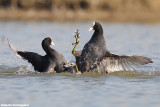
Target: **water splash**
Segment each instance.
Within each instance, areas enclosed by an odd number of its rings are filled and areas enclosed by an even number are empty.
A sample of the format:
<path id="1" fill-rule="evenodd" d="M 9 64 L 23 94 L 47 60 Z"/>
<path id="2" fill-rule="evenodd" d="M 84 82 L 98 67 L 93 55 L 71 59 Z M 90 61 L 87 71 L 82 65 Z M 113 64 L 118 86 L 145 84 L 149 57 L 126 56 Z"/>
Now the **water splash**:
<path id="1" fill-rule="evenodd" d="M 22 75 L 30 74 L 37 73 L 37 71 L 34 71 L 34 70 L 33 66 L 29 64 L 30 65 L 26 66 L 21 65 L 17 71 L 16 70 L 15 74 Z"/>

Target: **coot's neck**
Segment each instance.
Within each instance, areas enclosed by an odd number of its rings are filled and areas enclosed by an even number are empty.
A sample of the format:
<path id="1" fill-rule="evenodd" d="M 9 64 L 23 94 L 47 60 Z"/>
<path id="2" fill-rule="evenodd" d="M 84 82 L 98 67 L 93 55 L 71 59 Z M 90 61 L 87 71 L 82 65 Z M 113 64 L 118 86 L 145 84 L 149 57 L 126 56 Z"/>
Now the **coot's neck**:
<path id="1" fill-rule="evenodd" d="M 97 33 L 103 36 L 103 29 L 102 28 L 98 28 L 97 30 L 96 28 L 94 33 Z"/>
<path id="2" fill-rule="evenodd" d="M 96 42 L 100 40 L 103 41 L 104 40 L 105 42 L 103 35 L 103 29 L 95 29 L 94 33 L 91 39 L 89 40 L 95 42 Z"/>
<path id="3" fill-rule="evenodd" d="M 50 46 L 51 45 L 43 44 L 42 45 L 43 49 L 47 54 L 51 54 L 53 50 Z"/>

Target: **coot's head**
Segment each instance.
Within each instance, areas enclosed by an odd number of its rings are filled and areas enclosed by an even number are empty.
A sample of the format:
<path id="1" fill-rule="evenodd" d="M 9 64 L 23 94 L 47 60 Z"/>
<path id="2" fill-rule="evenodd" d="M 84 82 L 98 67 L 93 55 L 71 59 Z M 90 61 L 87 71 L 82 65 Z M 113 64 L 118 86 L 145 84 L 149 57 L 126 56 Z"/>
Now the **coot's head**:
<path id="1" fill-rule="evenodd" d="M 101 24 L 97 22 L 93 22 L 93 26 L 88 30 L 90 31 L 95 30 L 95 31 L 103 33 L 103 29 L 101 25 L 99 25 Z"/>
<path id="2" fill-rule="evenodd" d="M 52 42 L 52 38 L 50 37 L 45 38 L 42 42 L 42 46 L 44 50 L 47 54 L 49 54 L 51 49 L 50 46 L 51 45 L 56 45 Z"/>
<path id="3" fill-rule="evenodd" d="M 42 42 L 42 46 L 45 45 L 47 46 L 52 45 L 56 45 L 52 42 L 52 38 L 50 37 L 45 38 Z"/>

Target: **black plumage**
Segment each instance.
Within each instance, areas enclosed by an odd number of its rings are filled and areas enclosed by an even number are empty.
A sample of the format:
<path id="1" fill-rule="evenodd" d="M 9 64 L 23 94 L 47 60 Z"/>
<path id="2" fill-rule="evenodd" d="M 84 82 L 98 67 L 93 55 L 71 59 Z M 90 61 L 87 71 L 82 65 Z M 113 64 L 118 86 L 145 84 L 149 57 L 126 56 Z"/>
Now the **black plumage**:
<path id="1" fill-rule="evenodd" d="M 32 52 L 22 51 L 18 51 L 15 49 L 13 47 L 10 43 L 8 39 L 8 42 L 9 46 L 17 55 L 26 60 L 33 65 L 34 69 L 35 70 L 39 72 L 55 72 L 55 71 L 59 73 L 59 72 L 63 72 L 65 69 L 65 67 L 64 67 L 67 63 L 67 62 L 63 56 L 54 49 L 51 48 L 50 45 L 54 45 L 53 41 L 52 43 L 52 38 L 50 37 L 45 38 L 42 42 L 42 45 L 43 49 L 46 53 L 46 55 L 44 56 L 42 56 L 36 53 Z"/>
<path id="2" fill-rule="evenodd" d="M 139 65 L 144 65 L 150 63 L 152 63 L 151 59 L 146 57 L 140 56 L 134 56 L 120 55 L 114 54 L 108 51 L 106 47 L 106 42 L 103 35 L 103 29 L 99 22 L 94 22 L 93 28 L 92 26 L 88 31 L 95 30 L 94 33 L 88 43 L 86 43 L 82 51 L 75 51 L 76 63 L 78 67 L 81 72 L 88 72 L 97 69 L 99 73 L 100 71 L 101 73 L 103 72 L 107 73 L 117 71 L 123 71 L 123 70 L 127 71 L 134 70 L 134 67 L 141 66 Z"/>

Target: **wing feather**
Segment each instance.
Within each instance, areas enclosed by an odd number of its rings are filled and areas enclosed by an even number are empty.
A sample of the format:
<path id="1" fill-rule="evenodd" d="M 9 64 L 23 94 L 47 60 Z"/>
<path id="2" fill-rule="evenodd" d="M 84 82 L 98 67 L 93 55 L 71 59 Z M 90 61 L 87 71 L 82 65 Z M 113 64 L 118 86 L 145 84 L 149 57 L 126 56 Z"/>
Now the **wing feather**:
<path id="1" fill-rule="evenodd" d="M 45 70 L 42 68 L 48 68 L 45 66 L 48 66 L 44 64 L 49 62 L 50 61 L 44 58 L 46 56 L 42 56 L 36 53 L 32 52 L 21 51 L 17 51 L 10 42 L 8 39 L 8 44 L 12 51 L 19 57 L 25 60 L 26 60 L 33 65 L 34 69 L 40 72 L 43 72 Z"/>
<path id="2" fill-rule="evenodd" d="M 135 69 L 135 67 L 139 67 L 146 64 L 151 63 L 153 63 L 151 59 L 146 57 L 140 56 L 135 56 L 137 55 L 132 56 L 122 55 L 118 55 L 113 53 L 107 52 L 106 55 L 99 64 L 99 67 L 101 71 L 99 72 L 107 72 L 122 71 L 134 71 Z"/>

